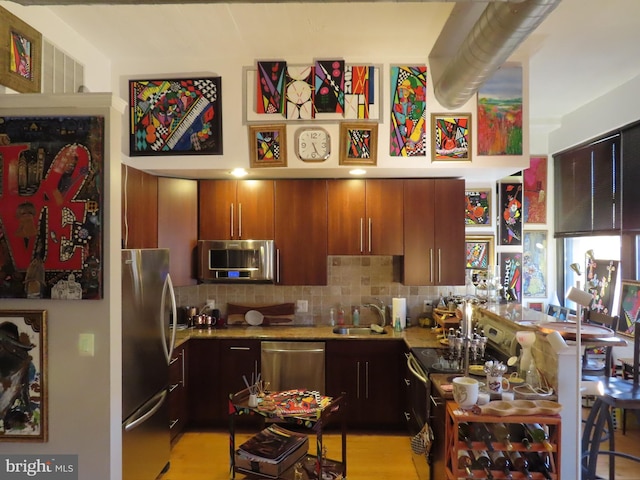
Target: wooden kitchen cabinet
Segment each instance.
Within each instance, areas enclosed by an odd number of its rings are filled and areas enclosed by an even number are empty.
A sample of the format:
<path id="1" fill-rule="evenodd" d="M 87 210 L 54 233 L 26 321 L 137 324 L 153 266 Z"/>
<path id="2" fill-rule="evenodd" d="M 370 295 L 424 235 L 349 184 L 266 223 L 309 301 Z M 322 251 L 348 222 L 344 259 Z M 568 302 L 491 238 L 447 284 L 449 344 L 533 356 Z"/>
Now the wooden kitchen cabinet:
<path id="1" fill-rule="evenodd" d="M 188 342 L 187 342 L 175 348 L 169 366 L 169 393 L 168 398 L 170 430 L 171 440 L 173 441 L 178 434 L 182 432 L 189 421 L 188 390 Z"/>
<path id="2" fill-rule="evenodd" d="M 123 164 L 121 165 L 122 178 L 121 202 L 122 216 L 122 248 L 157 248 L 158 244 L 158 177 Z"/>
<path id="3" fill-rule="evenodd" d="M 189 346 L 188 383 L 188 399 L 190 424 L 197 427 L 208 427 L 220 424 L 220 419 L 226 415 L 226 407 L 220 399 L 221 394 L 220 387 L 220 377 L 222 370 L 227 367 L 228 363 L 220 364 L 219 347 L 218 341 L 206 339 L 193 339 L 188 340 Z"/>
<path id="4" fill-rule="evenodd" d="M 327 285 L 327 184 L 326 180 L 275 180 L 275 243 L 277 252 L 276 265 L 276 282 L 281 285 Z"/>
<path id="5" fill-rule="evenodd" d="M 199 185 L 199 238 L 209 240 L 243 239 L 253 240 L 274 239 L 274 180 L 200 180 Z"/>
<path id="6" fill-rule="evenodd" d="M 465 281 L 465 264 L 464 247 L 465 237 L 464 214 L 464 201 L 465 181 L 457 179 L 412 179 L 404 181 L 404 259 L 403 284 L 408 285 L 433 286 L 442 285 L 463 285 Z"/>
<path id="7" fill-rule="evenodd" d="M 158 248 L 170 248 L 170 270 L 173 286 L 183 286 L 196 284 L 196 274 L 195 251 L 197 244 L 198 206 L 198 183 L 194 180 L 160 177 L 158 181 L 158 235 Z"/>
<path id="8" fill-rule="evenodd" d="M 402 383 L 404 370 L 403 343 L 399 341 L 367 340 L 335 340 L 326 342 L 326 385 L 327 395 L 338 396 L 343 392 L 347 393 L 348 416 L 347 421 L 349 427 L 362 429 L 373 428 L 385 428 L 392 429 L 401 428 L 404 421 L 403 409 L 404 403 Z"/>
<path id="9" fill-rule="evenodd" d="M 391 179 L 376 179 L 371 180 L 349 179 L 345 180 L 328 180 L 328 255 L 402 255 L 404 250 L 403 243 L 403 180 Z"/>

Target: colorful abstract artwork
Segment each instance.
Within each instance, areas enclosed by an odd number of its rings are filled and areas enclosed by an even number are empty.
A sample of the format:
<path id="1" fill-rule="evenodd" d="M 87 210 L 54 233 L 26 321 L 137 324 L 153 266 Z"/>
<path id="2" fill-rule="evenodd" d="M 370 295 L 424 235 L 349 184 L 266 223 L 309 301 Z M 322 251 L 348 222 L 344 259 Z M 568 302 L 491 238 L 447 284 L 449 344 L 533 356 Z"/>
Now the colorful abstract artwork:
<path id="1" fill-rule="evenodd" d="M 547 168 L 547 156 L 530 157 L 530 167 L 524 171 L 523 178 L 524 189 L 523 216 L 524 223 L 541 224 L 546 223 L 547 219 Z"/>
<path id="2" fill-rule="evenodd" d="M 315 63 L 315 89 L 314 104 L 315 108 L 318 113 L 344 113 L 344 100 L 345 64 L 344 60 L 322 60 Z"/>
<path id="3" fill-rule="evenodd" d="M 262 62 L 257 62 L 257 85 L 256 90 L 257 94 L 256 105 L 257 112 L 263 114 L 283 114 L 285 108 L 283 92 L 284 88 L 286 69 L 286 62 L 282 61 L 264 61 Z"/>
<path id="4" fill-rule="evenodd" d="M 493 236 L 467 236 L 465 239 L 465 247 L 466 269 L 481 270 L 487 271 L 490 265 L 494 265 L 495 260 L 493 256 L 494 245 L 494 240 Z"/>
<path id="5" fill-rule="evenodd" d="M 634 336 L 635 328 L 635 322 L 640 320 L 640 282 L 629 280 L 621 280 L 621 296 L 618 329 L 619 332 L 625 335 Z"/>
<path id="6" fill-rule="evenodd" d="M 476 190 L 469 190 L 465 191 L 465 226 L 471 227 L 490 226 L 491 224 L 491 207 L 490 203 L 491 199 L 491 189 L 478 189 Z"/>
<path id="7" fill-rule="evenodd" d="M 0 310 L 0 386 L 0 442 L 46 442 L 48 438 L 48 394 L 47 321 L 46 310 Z"/>
<path id="8" fill-rule="evenodd" d="M 311 119 L 315 117 L 314 96 L 314 67 L 310 66 L 287 66 L 286 73 L 285 103 L 286 117 L 293 120 L 303 119 Z"/>
<path id="9" fill-rule="evenodd" d="M 523 280 L 523 295 L 526 297 L 547 297 L 546 281 L 547 275 L 547 256 L 548 248 L 546 231 L 524 231 L 522 272 Z"/>
<path id="10" fill-rule="evenodd" d="M 587 258 L 586 265 L 586 290 L 593 295 L 589 309 L 608 315 L 612 315 L 613 309 L 614 295 L 617 281 L 619 265 L 619 261 L 613 260 L 603 260 Z"/>
<path id="11" fill-rule="evenodd" d="M 4 8 L 0 6 L 0 45 L 2 45 L 0 59 L 0 83 L 20 93 L 40 93 L 41 85 L 42 37 L 40 33 Z"/>
<path id="12" fill-rule="evenodd" d="M 500 183 L 500 202 L 501 206 L 500 223 L 500 245 L 522 245 L 522 183 Z"/>
<path id="13" fill-rule="evenodd" d="M 209 78 L 142 80 L 133 80 L 129 82 L 130 105 L 130 156 L 201 154 L 218 155 L 223 154 L 222 133 L 221 77 Z"/>
<path id="14" fill-rule="evenodd" d="M 371 66 L 356 66 L 346 65 L 345 70 L 344 95 L 345 101 L 344 117 L 348 119 L 370 119 L 370 107 L 374 102 L 375 69 Z"/>
<path id="15" fill-rule="evenodd" d="M 286 128 L 284 124 L 276 125 L 262 125 L 249 127 L 250 156 L 250 168 L 276 167 L 287 167 L 286 142 Z"/>
<path id="16" fill-rule="evenodd" d="M 522 141 L 523 137 L 522 127 L 523 107 L 523 74 L 522 67 L 518 65 L 504 65 L 494 75 L 481 86 L 478 92 L 478 110 L 477 129 L 478 155 L 522 155 L 523 151 Z"/>
<path id="17" fill-rule="evenodd" d="M 471 115 L 449 114 L 431 114 L 432 131 L 432 161 L 471 161 Z"/>
<path id="18" fill-rule="evenodd" d="M 0 174 L 2 181 L 0 188 L 0 298 L 57 299 L 102 299 L 102 272 L 103 258 L 102 237 L 103 213 L 104 117 L 0 117 Z"/>
<path id="19" fill-rule="evenodd" d="M 501 252 L 499 256 L 500 269 L 502 273 L 501 281 L 503 298 L 508 302 L 514 302 L 521 303 L 522 299 L 522 255 L 518 252 Z"/>
<path id="20" fill-rule="evenodd" d="M 426 156 L 426 136 L 427 124 L 426 120 L 427 66 L 392 66 L 390 79 L 391 87 L 391 121 L 390 144 L 390 155 L 395 157 Z"/>
<path id="21" fill-rule="evenodd" d="M 375 123 L 345 123 L 340 124 L 340 146 L 339 165 L 377 165 L 377 129 L 378 125 Z"/>

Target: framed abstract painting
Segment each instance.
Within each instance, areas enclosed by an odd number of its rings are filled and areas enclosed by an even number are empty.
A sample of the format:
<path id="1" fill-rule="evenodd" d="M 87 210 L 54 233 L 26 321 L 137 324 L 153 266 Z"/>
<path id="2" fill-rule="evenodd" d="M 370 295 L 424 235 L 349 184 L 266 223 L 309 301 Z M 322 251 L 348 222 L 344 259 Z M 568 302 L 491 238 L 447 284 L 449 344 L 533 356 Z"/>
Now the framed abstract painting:
<path id="1" fill-rule="evenodd" d="M 494 250 L 494 236 L 467 236 L 465 239 L 465 247 L 466 269 L 481 270 L 487 271 L 490 265 L 495 265 Z"/>
<path id="2" fill-rule="evenodd" d="M 138 80 L 130 80 L 129 85 L 130 117 L 130 156 L 209 155 L 223 155 L 221 77 L 202 78 Z"/>
<path id="3" fill-rule="evenodd" d="M 0 383 L 2 387 L 0 394 L 0 442 L 46 442 L 48 438 L 48 417 L 47 318 L 45 310 L 0 310 L 0 350 L 4 352 L 0 372 Z"/>
<path id="4" fill-rule="evenodd" d="M 633 337 L 635 329 L 635 322 L 640 319 L 640 282 L 631 280 L 621 280 L 621 287 L 620 310 L 619 314 L 618 332 L 625 335 Z"/>
<path id="5" fill-rule="evenodd" d="M 508 302 L 522 303 L 522 254 L 518 252 L 500 252 L 499 257 L 500 272 L 502 272 L 501 281 L 503 298 Z"/>
<path id="6" fill-rule="evenodd" d="M 250 168 L 287 167 L 287 153 L 286 148 L 287 144 L 286 137 L 286 126 L 283 124 L 273 124 L 269 125 L 253 125 L 249 127 Z"/>
<path id="7" fill-rule="evenodd" d="M 523 266 L 522 270 L 523 278 L 523 295 L 526 297 L 547 297 L 547 255 L 548 251 L 547 238 L 547 231 L 524 231 L 523 254 Z"/>
<path id="8" fill-rule="evenodd" d="M 431 114 L 431 135 L 432 161 L 471 161 L 471 114 L 454 114 Z"/>
<path id="9" fill-rule="evenodd" d="M 465 191 L 465 226 L 470 227 L 487 227 L 492 225 L 491 208 L 491 189 L 474 189 Z"/>
<path id="10" fill-rule="evenodd" d="M 530 164 L 529 168 L 524 170 L 523 175 L 524 192 L 523 201 L 523 219 L 524 223 L 535 224 L 545 224 L 547 220 L 547 198 L 548 194 L 547 177 L 547 171 L 548 169 L 546 156 L 532 156 L 530 159 Z"/>
<path id="11" fill-rule="evenodd" d="M 368 165 L 375 166 L 377 163 L 377 143 L 378 123 L 340 123 L 340 145 L 339 164 L 356 166 L 361 165 Z"/>
<path id="12" fill-rule="evenodd" d="M 499 245 L 505 245 L 517 246 L 522 245 L 522 183 L 500 183 L 499 186 L 501 211 L 499 217 L 500 222 L 499 227 L 500 232 Z"/>
<path id="13" fill-rule="evenodd" d="M 20 93 L 40 93 L 41 88 L 42 38 L 42 34 L 4 8 L 0 7 L 0 83 Z"/>

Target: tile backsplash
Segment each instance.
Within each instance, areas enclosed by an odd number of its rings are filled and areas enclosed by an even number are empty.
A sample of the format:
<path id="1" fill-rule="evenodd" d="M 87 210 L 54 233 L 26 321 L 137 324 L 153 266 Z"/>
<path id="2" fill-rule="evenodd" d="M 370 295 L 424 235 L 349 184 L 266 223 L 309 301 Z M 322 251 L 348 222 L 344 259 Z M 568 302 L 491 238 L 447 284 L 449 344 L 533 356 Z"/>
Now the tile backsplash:
<path id="1" fill-rule="evenodd" d="M 351 310 L 353 306 L 360 306 L 377 298 L 390 306 L 394 297 L 407 297 L 407 309 L 412 324 L 417 324 L 417 317 L 422 311 L 425 299 L 435 303 L 441 293 L 465 294 L 465 286 L 450 287 L 410 286 L 403 285 L 399 282 L 401 271 L 401 257 L 383 256 L 328 256 L 328 286 L 282 286 L 271 284 L 203 284 L 175 288 L 178 305 L 193 305 L 203 307 L 209 299 L 215 299 L 216 307 L 220 309 L 222 316 L 226 316 L 226 303 L 256 306 L 293 302 L 295 304 L 297 300 L 306 300 L 308 304 L 308 313 L 296 312 L 295 324 L 329 324 L 329 310 L 341 306 L 345 309 L 345 323 L 351 323 Z M 360 309 L 361 313 L 360 324 L 380 323 L 377 314 L 369 309 Z"/>

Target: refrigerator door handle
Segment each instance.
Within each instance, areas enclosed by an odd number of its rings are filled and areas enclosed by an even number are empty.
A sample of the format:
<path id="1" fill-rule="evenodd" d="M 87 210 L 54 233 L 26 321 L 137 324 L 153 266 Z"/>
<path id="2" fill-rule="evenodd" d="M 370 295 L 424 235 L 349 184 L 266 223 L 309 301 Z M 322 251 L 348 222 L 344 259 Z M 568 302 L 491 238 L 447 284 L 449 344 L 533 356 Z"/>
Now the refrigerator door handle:
<path id="1" fill-rule="evenodd" d="M 165 357 L 168 365 L 170 364 L 175 344 L 177 311 L 175 294 L 170 274 L 167 274 L 163 288 L 160 309 L 160 327 L 162 334 L 162 341 Z M 170 325 L 171 335 L 171 342 L 169 347 L 167 347 L 165 332 L 165 298 L 168 289 L 171 298 L 172 320 L 172 325 Z"/>
<path id="2" fill-rule="evenodd" d="M 124 426 L 125 431 L 131 431 L 143 423 L 157 412 L 166 399 L 167 393 L 166 389 L 164 389 L 153 397 L 141 407 L 132 415 L 132 419 L 127 421 Z M 149 410 L 148 407 L 152 404 L 153 404 Z"/>

